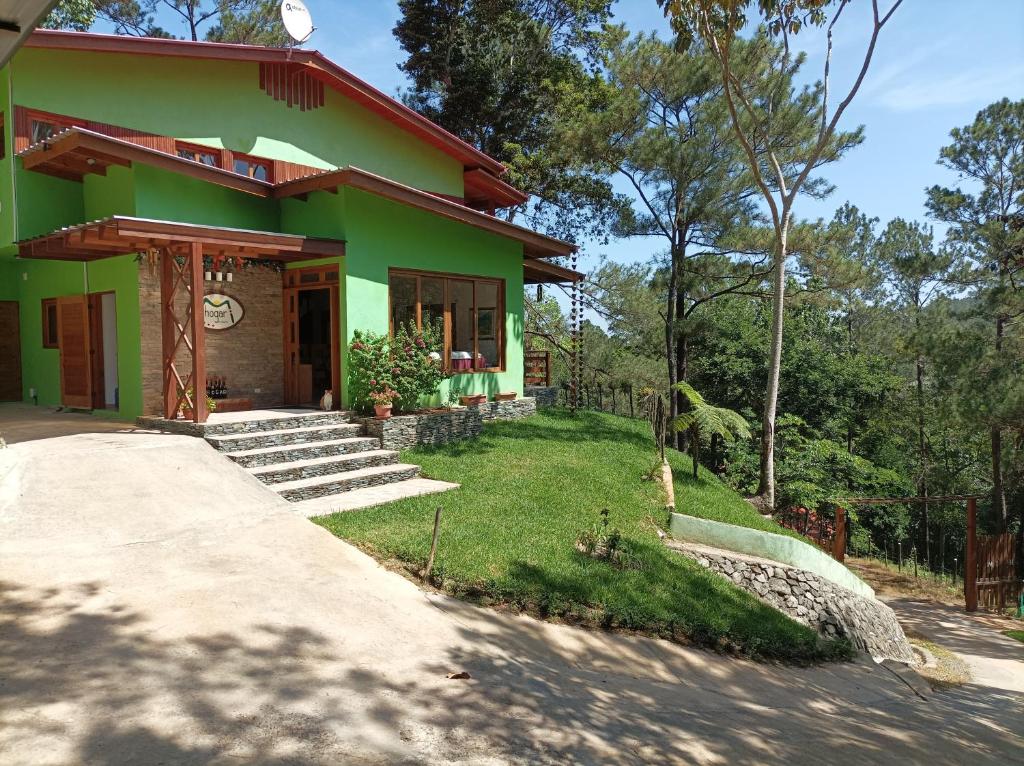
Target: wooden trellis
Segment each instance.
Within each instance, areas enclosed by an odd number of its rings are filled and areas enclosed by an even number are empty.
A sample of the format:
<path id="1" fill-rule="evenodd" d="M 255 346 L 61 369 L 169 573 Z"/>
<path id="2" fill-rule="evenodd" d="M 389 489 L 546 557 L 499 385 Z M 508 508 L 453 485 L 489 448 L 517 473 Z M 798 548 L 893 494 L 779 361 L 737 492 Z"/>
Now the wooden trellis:
<path id="1" fill-rule="evenodd" d="M 175 419 L 179 410 L 191 411 L 192 420 L 197 423 L 205 422 L 209 414 L 206 396 L 205 330 L 203 320 L 203 245 L 195 241 L 181 249 L 165 248 L 161 255 L 161 284 L 164 418 Z M 183 377 L 177 361 L 178 353 L 184 347 L 189 353 L 191 364 L 187 374 Z"/>

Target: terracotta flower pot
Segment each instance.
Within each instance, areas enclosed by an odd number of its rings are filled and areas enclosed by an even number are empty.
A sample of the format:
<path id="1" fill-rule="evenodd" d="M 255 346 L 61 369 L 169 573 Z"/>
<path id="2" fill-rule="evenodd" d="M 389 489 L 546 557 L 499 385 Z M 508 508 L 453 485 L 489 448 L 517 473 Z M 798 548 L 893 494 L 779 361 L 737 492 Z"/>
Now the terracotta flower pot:
<path id="1" fill-rule="evenodd" d="M 460 397 L 460 401 L 463 406 L 477 406 L 485 402 L 486 402 L 486 394 L 476 394 L 474 395 L 466 395 Z"/>
<path id="2" fill-rule="evenodd" d="M 498 393 L 494 395 L 494 401 L 511 401 L 517 399 L 517 392 L 504 392 Z"/>
<path id="3" fill-rule="evenodd" d="M 378 419 L 386 419 L 391 418 L 393 406 L 392 404 L 382 405 L 378 404 L 374 406 L 376 417 Z"/>

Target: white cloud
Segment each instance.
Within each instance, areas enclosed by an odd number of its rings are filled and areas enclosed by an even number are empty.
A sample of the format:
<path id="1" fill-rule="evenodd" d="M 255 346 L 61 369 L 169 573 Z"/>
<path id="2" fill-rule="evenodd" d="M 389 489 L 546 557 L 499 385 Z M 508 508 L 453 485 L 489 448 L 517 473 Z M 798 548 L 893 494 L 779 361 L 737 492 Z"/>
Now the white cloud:
<path id="1" fill-rule="evenodd" d="M 950 76 L 945 76 L 937 71 L 913 72 L 905 71 L 901 74 L 909 76 L 894 75 L 881 85 L 871 88 L 875 100 L 883 106 L 897 112 L 907 112 L 943 106 L 952 106 L 974 102 L 987 103 L 1006 96 L 1013 98 L 1019 97 L 1024 89 L 1024 64 L 1006 68 L 981 68 L 969 70 L 961 70 Z"/>

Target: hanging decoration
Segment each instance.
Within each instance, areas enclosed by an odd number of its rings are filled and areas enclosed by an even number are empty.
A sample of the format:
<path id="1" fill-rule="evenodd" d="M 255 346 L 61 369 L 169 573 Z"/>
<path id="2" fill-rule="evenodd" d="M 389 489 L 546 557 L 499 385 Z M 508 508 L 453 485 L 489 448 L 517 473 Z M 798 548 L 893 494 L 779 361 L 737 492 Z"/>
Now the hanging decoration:
<path id="1" fill-rule="evenodd" d="M 580 401 L 580 371 L 582 362 L 581 357 L 581 330 L 582 307 L 579 288 L 579 282 L 573 281 L 571 295 L 570 324 L 570 358 L 569 409 L 575 414 L 579 407 Z M 571 256 L 571 267 L 575 272 L 577 265 L 578 255 L 575 251 Z"/>
<path id="2" fill-rule="evenodd" d="M 259 64 L 259 87 L 276 101 L 286 101 L 288 107 L 298 106 L 301 111 L 316 109 L 324 105 L 324 83 L 314 77 L 305 65 L 289 62 L 279 63 L 264 62 Z"/>

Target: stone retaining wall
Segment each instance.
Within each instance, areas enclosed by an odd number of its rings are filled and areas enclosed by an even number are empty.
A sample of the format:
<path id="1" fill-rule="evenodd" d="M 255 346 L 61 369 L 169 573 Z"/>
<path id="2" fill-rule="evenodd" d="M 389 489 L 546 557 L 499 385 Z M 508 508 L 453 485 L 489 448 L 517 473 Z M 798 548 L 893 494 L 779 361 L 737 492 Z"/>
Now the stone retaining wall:
<path id="1" fill-rule="evenodd" d="M 536 401 L 530 397 L 508 401 L 491 402 L 465 407 L 457 407 L 452 410 L 410 415 L 399 415 L 383 420 L 372 418 L 360 418 L 359 422 L 365 424 L 367 435 L 380 439 L 383 449 L 396 450 L 408 449 L 420 445 L 439 445 L 458 440 L 475 438 L 482 432 L 483 422 L 489 420 L 506 420 L 523 418 L 536 413 Z"/>
<path id="2" fill-rule="evenodd" d="M 669 547 L 727 578 L 735 584 L 797 621 L 814 629 L 826 637 L 846 638 L 860 651 L 868 653 L 877 660 L 890 659 L 907 663 L 915 662 L 913 652 L 892 610 L 875 599 L 861 596 L 813 573 L 767 560 L 699 545 L 672 542 Z"/>
<path id="3" fill-rule="evenodd" d="M 534 398 L 538 409 L 557 406 L 558 398 L 560 392 L 560 388 L 556 386 L 524 386 L 524 396 Z"/>

